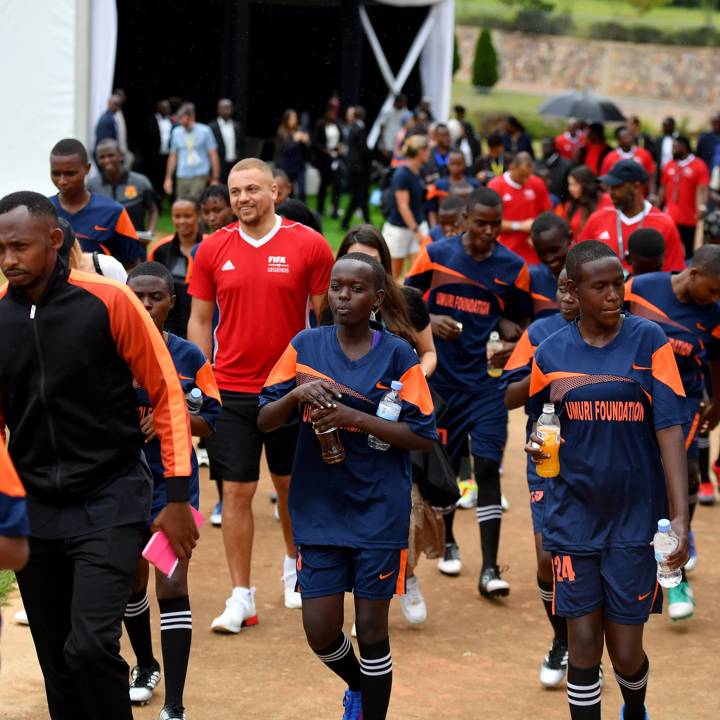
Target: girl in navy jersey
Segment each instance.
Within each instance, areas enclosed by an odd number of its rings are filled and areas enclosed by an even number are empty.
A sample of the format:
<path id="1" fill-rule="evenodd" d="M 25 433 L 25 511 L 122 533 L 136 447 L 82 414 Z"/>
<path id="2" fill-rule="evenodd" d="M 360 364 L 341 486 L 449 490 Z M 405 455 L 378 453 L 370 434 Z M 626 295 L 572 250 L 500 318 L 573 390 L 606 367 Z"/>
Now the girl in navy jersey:
<path id="1" fill-rule="evenodd" d="M 322 661 L 347 683 L 344 719 L 381 720 L 386 717 L 391 688 L 392 666 L 388 634 L 388 608 L 393 594 L 404 592 L 411 491 L 410 450 L 428 450 L 436 436 L 431 396 L 417 356 L 407 342 L 384 330 L 372 330 L 369 324 L 371 312 L 379 310 L 384 298 L 385 270 L 376 260 L 362 253 L 350 253 L 335 263 L 327 298 L 336 324 L 301 332 L 294 338 L 270 374 L 261 393 L 258 425 L 265 433 L 283 424 L 292 413 L 299 412 L 301 421 L 289 501 L 297 559 L 298 584 L 302 597 L 303 622 L 309 645 Z M 402 382 L 402 409 L 397 423 L 376 417 L 377 405 L 395 380 Z M 360 661 L 342 630 L 344 592 L 354 592 Z M 345 455 L 343 462 L 325 464 L 317 434 L 337 427 Z M 368 434 L 391 444 L 385 452 L 368 446 Z"/>

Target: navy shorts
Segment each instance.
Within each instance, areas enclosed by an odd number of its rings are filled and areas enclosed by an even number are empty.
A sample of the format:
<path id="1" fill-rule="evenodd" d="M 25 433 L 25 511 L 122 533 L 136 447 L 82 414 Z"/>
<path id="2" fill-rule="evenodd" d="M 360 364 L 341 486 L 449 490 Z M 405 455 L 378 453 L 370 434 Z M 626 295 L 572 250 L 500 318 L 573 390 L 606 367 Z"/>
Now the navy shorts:
<path id="1" fill-rule="evenodd" d="M 685 445 L 688 459 L 699 459 L 699 453 L 697 431 L 699 426 L 700 416 L 700 408 L 701 400 L 698 398 L 688 398 L 688 408 L 691 413 L 691 419 L 683 426 L 683 430 L 685 441 Z"/>
<path id="2" fill-rule="evenodd" d="M 544 489 L 541 487 L 530 488 L 530 505 L 533 531 L 534 535 L 542 531 L 544 516 L 545 506 Z"/>
<path id="3" fill-rule="evenodd" d="M 476 390 L 458 390 L 437 386 L 433 388 L 446 402 L 448 407 L 442 418 L 443 427 L 438 427 L 438 434 L 447 451 L 452 463 L 456 463 L 469 435 L 471 442 L 471 452 L 474 457 L 493 460 L 500 464 L 507 438 L 508 415 L 504 402 L 504 392 L 496 380 L 488 377 L 487 381 L 482 382 Z"/>
<path id="4" fill-rule="evenodd" d="M 297 586 L 303 598 L 318 598 L 352 591 L 356 597 L 373 600 L 388 600 L 395 594 L 404 595 L 407 564 L 407 549 L 363 549 L 332 546 L 303 545 L 297 547 L 296 563 L 298 580 Z"/>
<path id="5" fill-rule="evenodd" d="M 650 614 L 662 612 L 662 595 L 656 577 L 656 563 L 652 548 L 649 544 L 647 548 L 610 548 L 591 555 L 570 555 L 553 552 L 553 608 L 557 615 L 569 618 L 581 617 L 602 608 L 606 618 L 620 624 L 633 625 L 646 623 Z"/>
<path id="6" fill-rule="evenodd" d="M 156 476 L 153 472 L 153 494 L 149 524 L 153 522 L 157 516 L 167 505 L 167 490 L 164 478 Z M 189 502 L 195 509 L 199 509 L 199 476 L 196 468 L 190 479 L 189 496 Z"/>

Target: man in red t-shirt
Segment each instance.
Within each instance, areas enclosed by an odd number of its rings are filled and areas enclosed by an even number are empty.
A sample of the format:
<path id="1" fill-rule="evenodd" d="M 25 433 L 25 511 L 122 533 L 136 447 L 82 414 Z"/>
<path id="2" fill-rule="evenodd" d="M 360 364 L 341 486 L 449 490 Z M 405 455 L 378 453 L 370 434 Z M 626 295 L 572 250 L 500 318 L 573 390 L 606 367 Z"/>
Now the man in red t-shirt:
<path id="1" fill-rule="evenodd" d="M 593 239 L 603 242 L 613 249 L 621 260 L 626 271 L 631 269 L 626 256 L 629 238 L 632 232 L 640 228 L 655 228 L 662 234 L 665 241 L 665 256 L 663 271 L 679 271 L 685 268 L 684 252 L 676 225 L 668 214 L 652 206 L 643 196 L 643 188 L 648 178 L 642 166 L 633 160 L 623 160 L 614 165 L 608 174 L 597 179 L 608 187 L 614 207 L 601 207 L 590 216 L 579 237 L 577 242 Z"/>
<path id="2" fill-rule="evenodd" d="M 657 166 L 650 152 L 643 148 L 638 147 L 635 143 L 635 139 L 631 131 L 626 127 L 621 127 L 616 133 L 618 147 L 608 153 L 601 162 L 600 174 L 607 175 L 617 162 L 624 160 L 632 160 L 640 164 L 644 169 L 648 178 L 648 184 L 647 188 L 651 196 L 655 196 Z"/>
<path id="3" fill-rule="evenodd" d="M 665 207 L 666 211 L 675 222 L 684 245 L 686 258 L 690 259 L 693 253 L 698 215 L 705 214 L 710 178 L 706 164 L 690 152 L 690 143 L 687 137 L 680 136 L 673 139 L 673 160 L 666 164 L 662 173 L 658 204 Z"/>
<path id="4" fill-rule="evenodd" d="M 213 343 L 213 316 L 217 305 L 220 320 L 215 331 L 214 368 L 223 406 L 215 435 L 207 440 L 208 451 L 223 480 L 222 530 L 233 589 L 224 612 L 211 623 L 215 632 L 238 633 L 243 625 L 256 624 L 257 616 L 250 576 L 253 533 L 252 499 L 257 489 L 260 456 L 264 445 L 271 476 L 278 494 L 278 506 L 286 548 L 283 575 L 286 607 L 300 608 L 296 586 L 295 553 L 286 501 L 297 435 L 297 420 L 271 433 L 261 433 L 257 426 L 259 393 L 269 373 L 293 337 L 306 327 L 309 306 L 319 318 L 333 263 L 332 251 L 321 234 L 303 225 L 277 216 L 273 207 L 278 193 L 270 167 L 256 158 L 243 159 L 230 170 L 228 181 L 232 209 L 239 221 L 217 231 L 202 242 L 195 257 L 189 292 L 193 299 L 187 337 L 210 357 Z"/>
<path id="5" fill-rule="evenodd" d="M 568 123 L 566 131 L 560 135 L 556 136 L 554 139 L 555 148 L 559 155 L 564 158 L 573 162 L 577 160 L 578 154 L 585 141 L 585 135 L 580 129 L 579 122 L 575 119 L 571 119 Z"/>
<path id="6" fill-rule="evenodd" d="M 487 185 L 501 196 L 503 205 L 502 218 L 502 231 L 498 239 L 500 243 L 523 258 L 529 265 L 538 264 L 539 260 L 530 238 L 530 229 L 535 218 L 542 213 L 551 209 L 552 205 L 545 182 L 533 174 L 533 158 L 526 152 L 519 152 L 511 163 L 508 171 L 490 181 Z"/>

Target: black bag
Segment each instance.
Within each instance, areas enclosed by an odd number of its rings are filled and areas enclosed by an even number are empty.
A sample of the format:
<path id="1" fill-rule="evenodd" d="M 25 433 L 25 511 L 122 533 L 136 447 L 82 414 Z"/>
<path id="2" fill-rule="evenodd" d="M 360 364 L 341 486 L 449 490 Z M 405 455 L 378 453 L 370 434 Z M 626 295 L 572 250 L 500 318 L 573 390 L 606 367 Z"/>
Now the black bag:
<path id="1" fill-rule="evenodd" d="M 436 440 L 429 452 L 421 453 L 411 453 L 414 465 L 414 476 L 423 499 L 427 501 L 430 505 L 441 510 L 454 507 L 460 497 L 460 493 L 455 474 L 445 448 Z"/>

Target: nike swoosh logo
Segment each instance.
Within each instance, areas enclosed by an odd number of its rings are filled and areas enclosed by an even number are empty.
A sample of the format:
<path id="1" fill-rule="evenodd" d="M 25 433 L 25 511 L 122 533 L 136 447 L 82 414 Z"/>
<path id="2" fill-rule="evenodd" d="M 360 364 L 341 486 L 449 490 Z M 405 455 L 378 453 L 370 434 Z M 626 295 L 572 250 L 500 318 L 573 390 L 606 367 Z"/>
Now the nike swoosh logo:
<path id="1" fill-rule="evenodd" d="M 640 366 L 633 362 L 632 367 L 633 370 L 650 371 L 652 370 L 652 367 L 650 367 Z"/>
<path id="2" fill-rule="evenodd" d="M 95 224 L 94 229 L 97 231 L 103 232 L 104 231 L 109 231 L 109 228 L 103 227 Z"/>
<path id="3" fill-rule="evenodd" d="M 648 598 L 652 591 L 649 591 L 649 592 L 643 595 L 639 595 L 638 597 L 638 601 L 642 602 L 643 601 L 647 598 Z"/>
<path id="4" fill-rule="evenodd" d="M 377 383 L 376 384 L 376 388 L 383 390 L 390 390 L 391 388 L 386 386 L 379 382 Z"/>
<path id="5" fill-rule="evenodd" d="M 183 374 L 178 374 L 179 379 L 184 380 L 194 380 L 194 378 L 182 375 Z"/>
<path id="6" fill-rule="evenodd" d="M 391 571 L 391 572 L 384 574 L 379 574 L 379 578 L 380 580 L 384 580 L 390 577 L 394 574 L 395 571 Z"/>

